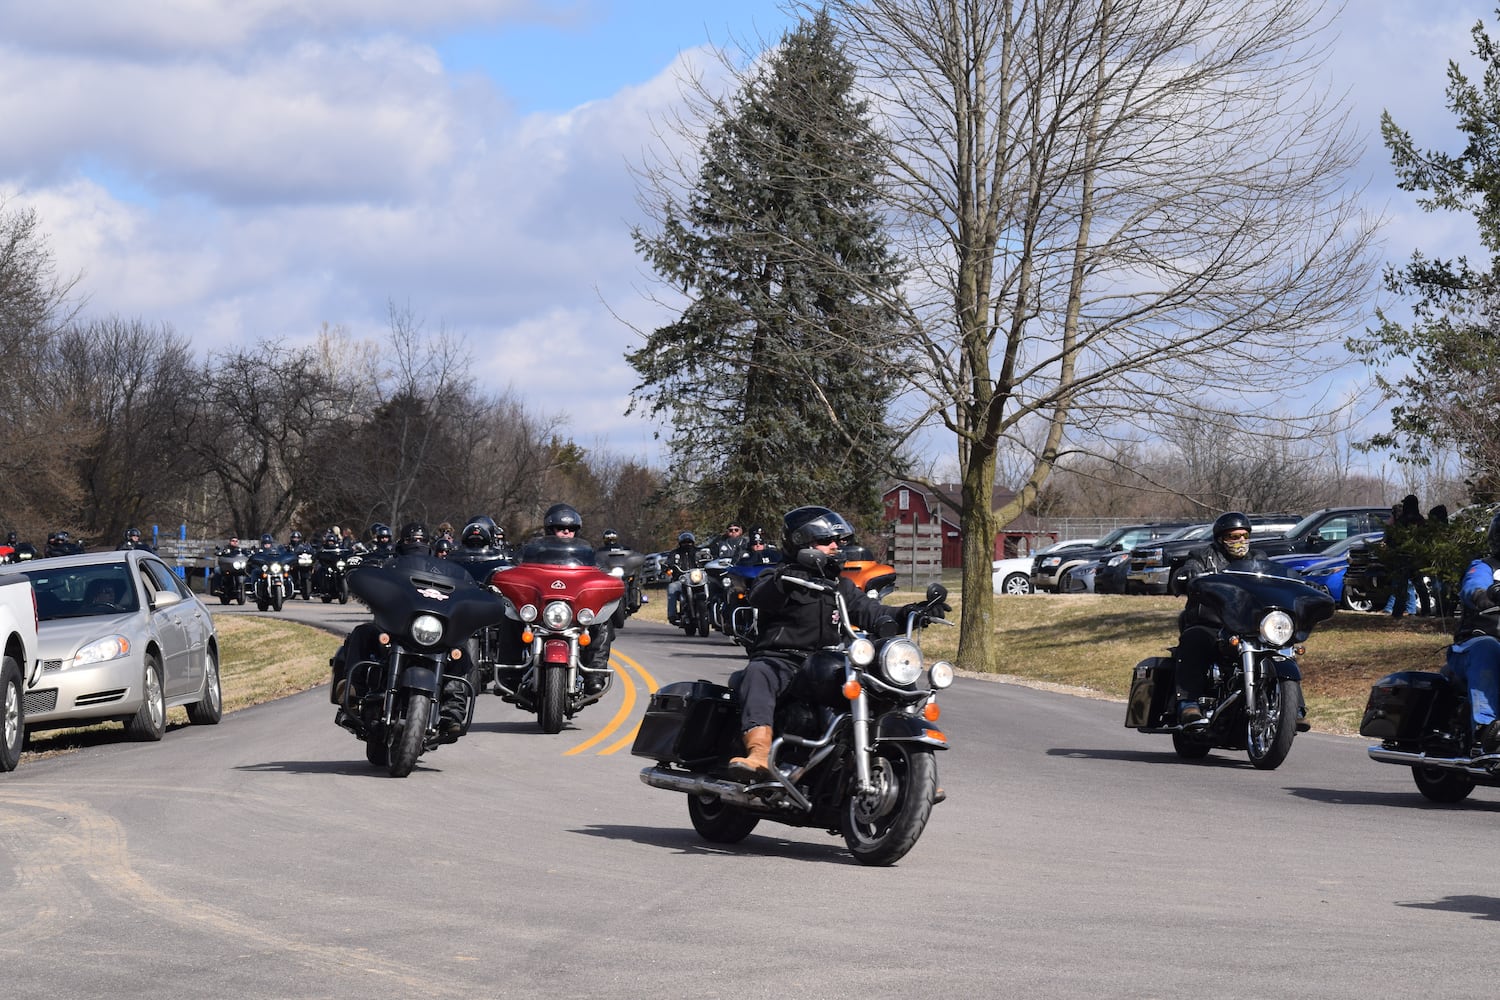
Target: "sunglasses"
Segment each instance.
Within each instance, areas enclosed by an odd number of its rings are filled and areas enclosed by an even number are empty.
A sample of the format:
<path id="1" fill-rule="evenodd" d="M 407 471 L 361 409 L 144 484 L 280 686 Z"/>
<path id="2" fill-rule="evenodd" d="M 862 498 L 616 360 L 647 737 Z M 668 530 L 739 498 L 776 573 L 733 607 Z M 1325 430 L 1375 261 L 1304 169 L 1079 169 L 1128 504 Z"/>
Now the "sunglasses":
<path id="1" fill-rule="evenodd" d="M 1250 536 L 1248 532 L 1240 531 L 1234 531 L 1222 536 L 1227 540 L 1248 540 Z"/>

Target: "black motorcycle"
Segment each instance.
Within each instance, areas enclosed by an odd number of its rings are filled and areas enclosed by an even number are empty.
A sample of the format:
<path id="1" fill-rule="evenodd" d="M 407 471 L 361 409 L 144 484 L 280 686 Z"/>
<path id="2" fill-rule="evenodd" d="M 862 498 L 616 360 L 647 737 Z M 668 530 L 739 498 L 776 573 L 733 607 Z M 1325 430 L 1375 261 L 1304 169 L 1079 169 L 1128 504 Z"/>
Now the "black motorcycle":
<path id="1" fill-rule="evenodd" d="M 697 832 L 709 842 L 729 844 L 744 840 L 762 819 L 841 833 L 854 858 L 864 865 L 892 865 L 909 852 L 922 834 L 938 794 L 935 752 L 948 748 L 947 737 L 935 726 L 940 714 L 935 694 L 953 683 L 953 665 L 941 660 L 925 669 L 920 649 L 911 637 L 914 628 L 939 618 L 947 590 L 935 583 L 928 588 L 926 609 L 909 615 L 906 634 L 880 639 L 853 629 L 841 594 L 837 601 L 845 635 L 839 644 L 810 654 L 793 688 L 777 707 L 769 775 L 748 780 L 729 770 L 728 759 L 741 753 L 740 705 L 733 689 L 703 680 L 665 685 L 653 695 L 631 752 L 659 763 L 640 772 L 644 784 L 687 794 L 689 818 Z M 838 595 L 835 582 L 787 577 L 787 583 Z"/>
<path id="2" fill-rule="evenodd" d="M 279 612 L 290 595 L 292 586 L 291 567 L 285 553 L 272 550 L 262 550 L 251 556 L 248 570 L 250 583 L 258 610 L 264 612 L 269 608 Z"/>
<path id="3" fill-rule="evenodd" d="M 291 549 L 287 556 L 295 592 L 303 601 L 309 601 L 313 595 L 311 583 L 316 561 L 315 550 L 312 546 L 304 544 Z"/>
<path id="4" fill-rule="evenodd" d="M 396 777 L 408 776 L 422 753 L 459 738 L 472 721 L 476 690 L 471 678 L 454 668 L 463 659 L 459 655 L 470 635 L 505 618 L 503 598 L 457 574 L 439 560 L 419 555 L 399 557 L 386 566 L 362 566 L 348 577 L 351 592 L 370 608 L 374 626 L 355 629 L 332 661 L 337 724 L 365 742 L 367 761 Z M 458 735 L 442 735 L 434 707 L 451 684 L 462 685 L 467 702 L 462 730 Z"/>
<path id="5" fill-rule="evenodd" d="M 352 568 L 349 561 L 353 558 L 349 551 L 341 548 L 330 549 L 322 548 L 314 552 L 315 564 L 311 582 L 312 593 L 318 596 L 326 604 L 336 599 L 342 604 L 347 604 L 350 594 L 348 579 L 348 573 Z"/>
<path id="6" fill-rule="evenodd" d="M 1124 725 L 1144 733 L 1172 735 L 1175 752 L 1184 759 L 1200 759 L 1214 749 L 1245 750 L 1256 769 L 1276 769 L 1289 753 L 1296 731 L 1307 729 L 1297 656 L 1314 625 L 1331 617 L 1336 605 L 1325 590 L 1284 574 L 1277 564 L 1265 563 L 1261 572 L 1228 571 L 1196 577 L 1188 587 L 1189 608 L 1197 604 L 1206 620 L 1219 622 L 1218 654 L 1209 672 L 1209 694 L 1200 701 L 1205 720 L 1184 726 L 1179 720 L 1174 658 L 1150 657 L 1135 666 Z"/>
<path id="7" fill-rule="evenodd" d="M 625 585 L 625 596 L 614 612 L 611 620 L 616 629 L 623 628 L 628 617 L 639 611 L 645 599 L 640 577 L 646 556 L 631 549 L 610 550 L 596 550 L 596 566 L 623 581 Z"/>
<path id="8" fill-rule="evenodd" d="M 1382 741 L 1368 748 L 1368 755 L 1375 761 L 1411 767 L 1417 789 L 1425 798 L 1438 803 L 1455 803 L 1467 797 L 1476 786 L 1500 787 L 1500 754 L 1484 754 L 1472 732 L 1470 699 L 1466 685 L 1450 677 L 1446 671 L 1401 671 L 1383 677 L 1372 686 L 1360 727 L 1360 735 Z"/>
<path id="9" fill-rule="evenodd" d="M 686 635 L 708 636 L 712 624 L 709 582 L 710 578 L 707 570 L 700 566 L 684 570 L 671 570 L 673 581 L 680 579 L 682 584 L 678 602 L 678 618 L 674 624 L 683 629 Z"/>
<path id="10" fill-rule="evenodd" d="M 220 553 L 217 557 L 217 571 L 214 575 L 211 592 L 219 598 L 221 604 L 226 605 L 232 602 L 242 605 L 246 603 L 249 590 L 249 576 L 250 554 L 245 551 Z"/>

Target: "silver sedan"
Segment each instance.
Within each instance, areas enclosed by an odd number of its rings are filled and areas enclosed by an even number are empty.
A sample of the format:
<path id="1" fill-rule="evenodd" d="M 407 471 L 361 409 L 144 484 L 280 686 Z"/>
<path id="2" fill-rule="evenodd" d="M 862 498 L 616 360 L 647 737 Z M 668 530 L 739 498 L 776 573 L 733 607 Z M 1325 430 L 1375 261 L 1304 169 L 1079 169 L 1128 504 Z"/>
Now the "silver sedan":
<path id="1" fill-rule="evenodd" d="M 218 640 L 207 608 L 161 560 L 146 550 L 125 550 L 56 557 L 0 567 L 0 573 L 25 575 L 32 583 L 38 615 L 38 659 L 27 666 L 23 708 L 27 730 L 51 729 L 114 720 L 123 722 L 129 738 L 152 741 L 163 738 L 168 707 L 185 706 L 192 724 L 217 724 L 222 714 Z"/>

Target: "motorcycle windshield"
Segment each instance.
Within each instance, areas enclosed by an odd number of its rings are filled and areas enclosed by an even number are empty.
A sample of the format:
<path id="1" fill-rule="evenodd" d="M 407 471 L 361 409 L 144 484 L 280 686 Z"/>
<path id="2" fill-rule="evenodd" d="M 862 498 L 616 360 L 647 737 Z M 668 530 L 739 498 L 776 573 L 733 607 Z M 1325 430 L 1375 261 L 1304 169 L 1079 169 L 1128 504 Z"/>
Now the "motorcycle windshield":
<path id="1" fill-rule="evenodd" d="M 596 557 L 593 548 L 586 542 L 565 540 L 554 537 L 545 537 L 528 543 L 522 550 L 520 562 L 546 565 L 572 567 L 596 567 Z"/>
<path id="2" fill-rule="evenodd" d="M 628 575 L 635 575 L 644 563 L 646 555 L 630 550 L 623 551 L 601 551 L 596 554 L 598 567 L 606 571 L 616 568 L 620 568 Z"/>
<path id="3" fill-rule="evenodd" d="M 1264 614 L 1274 610 L 1284 611 L 1291 615 L 1298 635 L 1306 635 L 1314 625 L 1331 617 L 1336 605 L 1327 593 L 1287 574 L 1283 568 L 1267 563 L 1258 565 L 1255 572 L 1233 570 L 1196 577 L 1190 585 L 1188 595 L 1189 603 L 1196 601 L 1227 629 L 1239 635 L 1257 635 Z"/>
<path id="4" fill-rule="evenodd" d="M 482 584 L 487 583 L 492 575 L 499 570 L 509 568 L 515 565 L 514 561 L 506 556 L 495 555 L 485 558 L 467 558 L 461 559 L 450 556 L 449 562 L 460 567 L 477 583 Z"/>
<path id="5" fill-rule="evenodd" d="M 466 573 L 428 556 L 407 556 L 394 560 L 387 566 L 361 565 L 348 576 L 350 591 L 369 607 L 377 627 L 396 636 L 409 638 L 411 622 L 419 614 L 432 614 L 444 622 L 442 644 L 450 648 L 458 646 L 480 629 L 499 623 L 505 616 L 505 599 L 473 583 Z"/>

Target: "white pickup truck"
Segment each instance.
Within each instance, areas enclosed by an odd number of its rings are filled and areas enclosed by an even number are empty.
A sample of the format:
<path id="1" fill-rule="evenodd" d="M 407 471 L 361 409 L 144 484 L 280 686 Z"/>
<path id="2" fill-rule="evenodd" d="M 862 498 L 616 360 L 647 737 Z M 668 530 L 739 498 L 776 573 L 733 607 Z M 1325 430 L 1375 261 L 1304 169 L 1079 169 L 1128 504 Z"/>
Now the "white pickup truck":
<path id="1" fill-rule="evenodd" d="M 11 771 L 18 765 L 25 737 L 24 698 L 25 675 L 36 657 L 38 648 L 36 604 L 30 580 L 23 575 L 0 577 L 0 635 L 3 639 L 3 657 L 0 661 L 0 771 Z"/>

